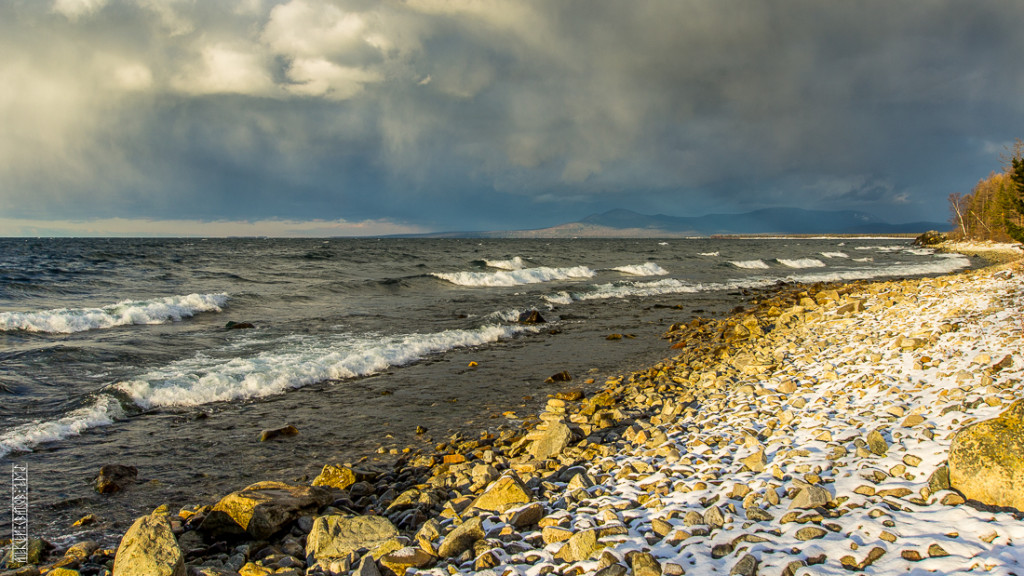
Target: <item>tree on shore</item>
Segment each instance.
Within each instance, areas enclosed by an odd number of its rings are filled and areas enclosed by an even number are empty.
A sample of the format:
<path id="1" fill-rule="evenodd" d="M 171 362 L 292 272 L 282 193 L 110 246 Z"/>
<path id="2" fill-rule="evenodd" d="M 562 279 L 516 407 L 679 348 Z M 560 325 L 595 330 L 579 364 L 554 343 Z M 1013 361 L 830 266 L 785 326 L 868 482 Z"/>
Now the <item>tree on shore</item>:
<path id="1" fill-rule="evenodd" d="M 953 214 L 951 218 L 950 222 L 956 226 L 959 232 L 962 237 L 967 237 L 967 227 L 965 221 L 965 215 L 969 207 L 969 197 L 959 193 L 952 193 L 949 197 L 950 206 Z"/>
<path id="2" fill-rule="evenodd" d="M 1024 218 L 1024 163 L 1019 154 L 1012 158 L 1010 177 L 1014 185 L 1014 193 L 1010 199 L 1011 206 L 1014 210 L 1015 214 L 1008 217 L 1005 223 L 1007 232 L 1010 237 L 1019 242 L 1024 243 L 1024 226 L 1021 222 Z M 1016 222 L 1010 219 L 1015 217 Z"/>
<path id="3" fill-rule="evenodd" d="M 956 234 L 963 239 L 974 240 L 988 240 L 1002 242 L 1016 241 L 1024 243 L 1024 143 L 1018 138 L 1006 155 L 1001 155 L 1005 169 L 1001 172 L 994 172 L 977 183 L 969 194 L 964 195 L 957 193 L 949 195 L 951 215 L 950 221 L 956 229 Z"/>

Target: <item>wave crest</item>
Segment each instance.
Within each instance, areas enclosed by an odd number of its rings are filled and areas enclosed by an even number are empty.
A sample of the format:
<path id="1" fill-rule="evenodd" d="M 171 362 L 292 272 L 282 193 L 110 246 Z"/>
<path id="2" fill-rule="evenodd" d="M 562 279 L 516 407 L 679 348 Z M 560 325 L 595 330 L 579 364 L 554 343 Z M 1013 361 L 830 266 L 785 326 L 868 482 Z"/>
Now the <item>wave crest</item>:
<path id="1" fill-rule="evenodd" d="M 535 331 L 533 327 L 519 326 L 486 325 L 476 329 L 446 331 L 434 333 L 355 338 L 350 335 L 312 344 L 304 339 L 284 338 L 280 347 L 246 358 L 240 357 L 213 359 L 203 353 L 151 371 L 133 380 L 118 383 L 115 387 L 128 395 L 135 404 L 144 409 L 155 407 L 194 406 L 215 402 L 265 397 L 319 382 L 346 379 L 378 373 L 393 367 L 409 364 L 429 356 L 455 349 L 489 344 L 522 332 Z"/>
<path id="2" fill-rule="evenodd" d="M 506 287 L 563 280 L 591 278 L 596 273 L 591 269 L 585 266 L 575 266 L 577 267 L 560 268 L 542 267 L 500 272 L 472 272 L 432 273 L 433 276 L 460 286 L 475 287 Z"/>
<path id="3" fill-rule="evenodd" d="M 114 397 L 103 395 L 92 404 L 76 409 L 57 419 L 49 421 L 19 425 L 0 435 L 0 458 L 16 451 L 28 451 L 41 444 L 60 440 L 79 435 L 87 429 L 108 425 L 124 417 L 124 410 Z"/>
<path id="4" fill-rule="evenodd" d="M 667 275 L 668 272 L 657 264 L 653 262 L 647 262 L 647 263 L 636 265 L 628 265 L 612 268 L 612 270 L 635 276 L 660 276 Z"/>
<path id="5" fill-rule="evenodd" d="M 730 261 L 730 264 L 738 268 L 747 269 L 769 269 L 769 266 L 763 260 L 757 259 L 759 260 L 737 261 Z"/>
<path id="6" fill-rule="evenodd" d="M 148 324 L 160 324 L 170 321 L 180 321 L 201 312 L 219 312 L 229 299 L 226 293 L 214 294 L 193 294 L 141 301 L 124 301 L 100 308 L 58 309 L 36 312 L 10 312 L 0 313 L 0 331 L 22 331 L 48 333 L 71 333 L 129 325 Z"/>
<path id="7" fill-rule="evenodd" d="M 813 268 L 819 268 L 827 266 L 821 261 L 813 258 L 795 259 L 780 259 L 782 258 L 776 260 L 781 264 L 790 268 L 798 269 Z"/>

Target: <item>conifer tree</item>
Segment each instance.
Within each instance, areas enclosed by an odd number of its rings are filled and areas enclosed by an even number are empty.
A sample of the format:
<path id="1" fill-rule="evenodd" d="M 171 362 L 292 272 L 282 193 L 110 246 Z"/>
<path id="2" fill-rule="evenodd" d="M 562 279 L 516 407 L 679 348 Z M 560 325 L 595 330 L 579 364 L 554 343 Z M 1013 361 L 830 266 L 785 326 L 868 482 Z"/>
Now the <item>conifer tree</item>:
<path id="1" fill-rule="evenodd" d="M 1010 176 L 1014 185 L 1014 193 L 1010 199 L 1011 206 L 1018 216 L 1024 216 L 1024 161 L 1018 156 L 1014 156 L 1012 162 Z M 1007 217 L 1005 224 L 1007 233 L 1010 237 L 1019 242 L 1024 243 L 1024 226 L 1019 225 Z"/>

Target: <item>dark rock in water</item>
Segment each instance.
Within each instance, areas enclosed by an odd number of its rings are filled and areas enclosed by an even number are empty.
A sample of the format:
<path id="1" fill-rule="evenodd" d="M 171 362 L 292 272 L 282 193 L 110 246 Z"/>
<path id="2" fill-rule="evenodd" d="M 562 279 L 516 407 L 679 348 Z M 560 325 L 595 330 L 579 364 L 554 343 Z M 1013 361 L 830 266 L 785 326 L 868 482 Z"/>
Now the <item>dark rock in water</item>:
<path id="1" fill-rule="evenodd" d="M 120 491 L 136 481 L 138 473 L 137 468 L 133 466 L 115 465 L 102 466 L 95 480 L 95 487 L 98 493 L 112 493 Z"/>
<path id="2" fill-rule="evenodd" d="M 89 513 L 91 514 L 87 514 L 75 522 L 73 523 L 73 527 L 82 527 L 90 525 L 96 523 L 99 519 L 95 514 Z"/>
<path id="3" fill-rule="evenodd" d="M 251 329 L 255 328 L 254 324 L 247 322 L 238 322 L 230 321 L 226 323 L 225 328 L 227 330 Z"/>
<path id="4" fill-rule="evenodd" d="M 287 425 L 283 427 L 275 429 L 266 429 L 261 431 L 258 437 L 258 441 L 263 442 L 271 440 L 280 437 L 287 437 L 299 435 L 299 430 L 292 425 Z"/>
<path id="5" fill-rule="evenodd" d="M 572 380 L 572 378 L 568 371 L 563 371 L 553 375 L 545 380 L 545 383 L 552 384 L 550 383 L 564 382 L 568 382 Z"/>
<path id="6" fill-rule="evenodd" d="M 519 323 L 534 324 L 545 323 L 546 321 L 540 314 L 537 310 L 532 310 L 525 312 L 521 313 L 518 319 Z"/>
<path id="7" fill-rule="evenodd" d="M 924 233 L 917 237 L 914 242 L 914 245 L 923 246 L 930 246 L 939 244 L 946 241 L 947 239 L 945 235 L 936 231 L 932 230 Z"/>

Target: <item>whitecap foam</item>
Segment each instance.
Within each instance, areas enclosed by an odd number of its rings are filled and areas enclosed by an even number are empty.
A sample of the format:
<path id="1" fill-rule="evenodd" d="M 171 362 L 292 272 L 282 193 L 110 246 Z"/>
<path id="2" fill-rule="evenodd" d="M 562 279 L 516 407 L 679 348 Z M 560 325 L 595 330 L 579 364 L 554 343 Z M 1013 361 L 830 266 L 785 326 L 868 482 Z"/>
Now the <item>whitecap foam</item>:
<path id="1" fill-rule="evenodd" d="M 227 293 L 214 294 L 193 294 L 140 301 L 125 300 L 115 304 L 99 308 L 59 309 L 36 312 L 10 312 L 0 313 L 0 331 L 23 331 L 49 333 L 71 333 L 130 325 L 159 324 L 191 317 L 200 312 L 220 312 L 228 299 Z"/>
<path id="2" fill-rule="evenodd" d="M 612 270 L 635 276 L 661 276 L 666 275 L 669 273 L 657 264 L 653 262 L 647 262 L 647 263 L 636 265 L 628 265 L 612 268 Z"/>
<path id="3" fill-rule="evenodd" d="M 717 251 L 715 252 L 698 253 L 699 256 L 708 257 L 718 257 L 721 253 Z"/>
<path id="4" fill-rule="evenodd" d="M 578 293 L 560 292 L 553 295 L 548 295 L 543 298 L 554 304 L 568 304 L 579 301 L 628 298 L 633 297 L 650 297 L 677 294 L 684 294 L 744 288 L 764 287 L 773 284 L 776 280 L 763 278 L 710 283 L 692 283 L 674 278 L 653 281 L 604 284 L 594 286 L 591 291 Z"/>
<path id="5" fill-rule="evenodd" d="M 904 248 L 904 252 L 909 254 L 923 256 L 934 255 L 935 251 L 930 248 Z"/>
<path id="6" fill-rule="evenodd" d="M 508 260 L 484 260 L 487 267 L 496 268 L 504 270 L 520 270 L 525 268 L 525 263 L 521 257 L 517 256 Z"/>
<path id="7" fill-rule="evenodd" d="M 781 258 L 776 261 L 787 267 L 796 269 L 813 268 L 819 268 L 827 266 L 821 261 L 813 258 L 795 259 L 781 259 Z"/>
<path id="8" fill-rule="evenodd" d="M 872 262 L 874 261 L 874 259 L 870 257 L 864 257 L 862 258 L 856 258 L 852 259 L 852 261 L 861 263 Z"/>
<path id="9" fill-rule="evenodd" d="M 567 305 L 571 304 L 575 301 L 573 297 L 569 292 L 562 291 L 557 293 L 542 296 L 542 299 L 552 305 Z"/>
<path id="10" fill-rule="evenodd" d="M 596 272 L 585 266 L 577 266 L 575 267 L 559 268 L 543 267 L 497 272 L 469 272 L 435 273 L 431 275 L 457 285 L 471 287 L 504 287 L 564 280 L 592 278 Z"/>
<path id="11" fill-rule="evenodd" d="M 795 275 L 785 279 L 801 283 L 857 280 L 884 277 L 895 277 L 938 274 L 947 274 L 970 266 L 970 261 L 967 257 L 957 254 L 945 254 L 931 261 L 912 264 L 900 263 L 882 266 Z"/>
<path id="12" fill-rule="evenodd" d="M 566 305 L 579 301 L 619 298 L 645 297 L 728 290 L 765 288 L 782 281 L 804 283 L 857 280 L 874 278 L 940 274 L 947 274 L 971 265 L 968 258 L 957 254 L 944 254 L 930 262 L 913 264 L 901 264 L 813 273 L 805 273 L 730 280 L 722 282 L 692 283 L 674 278 L 645 282 L 631 282 L 596 285 L 591 291 L 577 293 L 561 292 L 543 297 L 548 303 L 559 305 Z"/>
<path id="13" fill-rule="evenodd" d="M 117 383 L 116 388 L 124 392 L 141 408 L 184 406 L 194 406 L 215 402 L 265 397 L 318 382 L 351 378 L 379 373 L 392 367 L 405 365 L 445 351 L 493 343 L 519 333 L 537 331 L 534 327 L 488 325 L 472 330 L 450 330 L 436 333 L 378 336 L 338 335 L 328 341 L 311 341 L 301 336 L 283 337 L 274 349 L 249 357 L 213 358 L 203 353 L 146 373 L 133 380 Z"/>
<path id="14" fill-rule="evenodd" d="M 747 269 L 769 269 L 769 266 L 762 260 L 750 260 L 746 261 L 730 261 L 730 264 L 738 268 Z"/>
<path id="15" fill-rule="evenodd" d="M 94 403 L 74 410 L 55 420 L 18 425 L 0 435 L 0 458 L 16 451 L 30 451 L 40 444 L 57 441 L 79 435 L 87 429 L 108 425 L 124 417 L 123 409 L 116 399 L 107 395 L 101 395 Z"/>
<path id="16" fill-rule="evenodd" d="M 819 252 L 823 257 L 831 259 L 832 258 L 849 258 L 849 255 L 843 252 Z"/>

